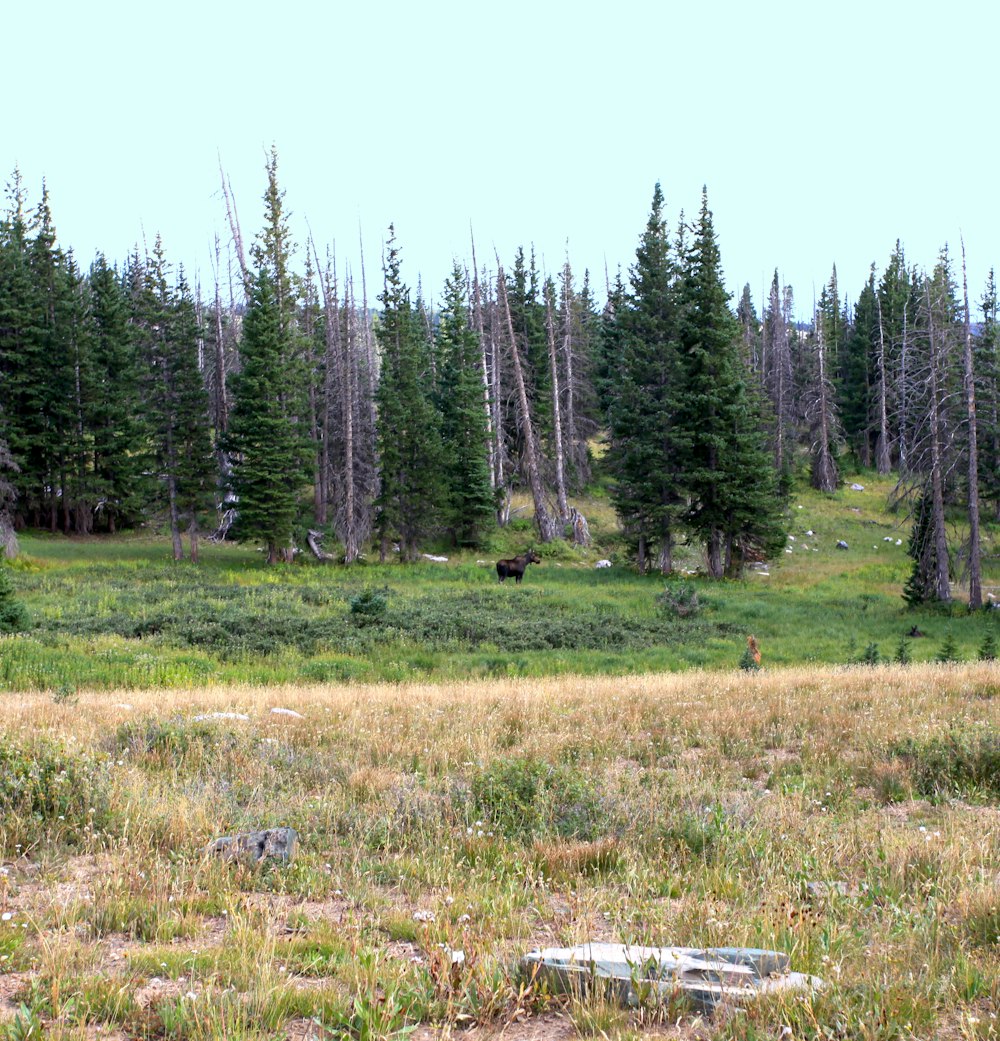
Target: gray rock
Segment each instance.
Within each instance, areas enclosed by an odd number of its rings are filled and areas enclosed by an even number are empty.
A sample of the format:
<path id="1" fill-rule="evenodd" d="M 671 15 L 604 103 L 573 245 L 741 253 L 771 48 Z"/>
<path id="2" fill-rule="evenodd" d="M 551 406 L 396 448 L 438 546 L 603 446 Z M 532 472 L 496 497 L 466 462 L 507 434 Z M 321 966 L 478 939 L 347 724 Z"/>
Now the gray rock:
<path id="1" fill-rule="evenodd" d="M 836 544 L 836 548 L 842 550 L 848 550 L 849 548 L 848 543 L 843 540 L 839 540 Z"/>
<path id="2" fill-rule="evenodd" d="M 722 1002 L 743 1003 L 760 995 L 783 990 L 808 990 L 821 988 L 823 982 L 815 977 L 790 971 L 790 959 L 785 953 L 746 948 L 724 948 L 702 949 L 674 947 L 647 947 L 607 943 L 585 943 L 572 948 L 549 948 L 527 954 L 521 963 L 531 973 L 541 975 L 555 988 L 572 991 L 587 990 L 600 980 L 611 998 L 623 1005 L 635 1006 L 651 993 L 664 997 L 678 991 L 688 995 L 698 1007 L 709 1012 Z"/>
<path id="3" fill-rule="evenodd" d="M 281 707 L 271 707 L 270 714 L 287 716 L 292 718 L 301 719 L 305 718 L 302 714 L 292 709 Z"/>
<path id="4" fill-rule="evenodd" d="M 198 722 L 212 720 L 230 720 L 249 721 L 249 716 L 243 713 L 235 712 L 216 711 L 215 712 L 200 714 L 193 717 L 193 720 Z"/>
<path id="5" fill-rule="evenodd" d="M 273 859 L 287 865 L 293 860 L 298 842 L 297 832 L 289 827 L 280 827 L 272 829 L 242 833 L 232 836 L 220 837 L 209 843 L 205 850 L 206 854 L 219 856 L 228 861 L 244 861 L 250 863 L 259 863 L 266 859 Z"/>
<path id="6" fill-rule="evenodd" d="M 865 489 L 863 485 L 856 483 L 854 483 L 850 486 L 852 491 L 864 491 Z"/>

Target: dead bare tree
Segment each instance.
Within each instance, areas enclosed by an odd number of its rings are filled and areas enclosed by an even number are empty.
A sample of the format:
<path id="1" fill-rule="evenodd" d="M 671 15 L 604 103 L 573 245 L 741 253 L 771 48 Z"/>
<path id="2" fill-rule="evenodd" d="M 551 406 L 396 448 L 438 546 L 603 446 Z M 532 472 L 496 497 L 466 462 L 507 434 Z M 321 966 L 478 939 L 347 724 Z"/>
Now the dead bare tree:
<path id="1" fill-rule="evenodd" d="M 532 421 L 520 353 L 514 330 L 506 289 L 506 277 L 498 256 L 497 295 L 505 320 L 519 406 L 519 415 L 522 439 L 522 462 L 531 492 L 535 513 L 535 522 L 542 542 L 547 543 L 557 537 L 557 526 L 547 507 L 545 492 L 539 468 L 537 441 Z"/>
<path id="2" fill-rule="evenodd" d="M 246 259 L 246 255 L 234 197 L 229 179 L 223 168 L 220 155 L 219 160 L 219 166 L 221 182 L 232 239 L 240 269 L 245 296 L 248 300 L 250 290 L 253 280 Z"/>
<path id="3" fill-rule="evenodd" d="M 827 373 L 824 313 L 819 309 L 815 316 L 816 342 L 815 350 L 816 370 L 811 389 L 810 426 L 813 433 L 811 452 L 812 459 L 811 482 L 815 489 L 828 493 L 836 490 L 839 477 L 832 450 L 833 433 L 836 422 L 833 389 Z"/>
<path id="4" fill-rule="evenodd" d="M 6 559 L 15 559 L 20 551 L 14 525 L 13 511 L 17 498 L 17 490 L 10 476 L 20 472 L 20 468 L 14 459 L 5 440 L 0 439 L 0 546 Z"/>
<path id="5" fill-rule="evenodd" d="M 885 333 L 880 294 L 876 293 L 875 297 L 878 320 L 879 340 L 877 354 L 878 390 L 879 431 L 876 444 L 876 462 L 877 472 L 883 476 L 891 471 L 891 448 L 888 418 L 888 389 Z"/>
<path id="6" fill-rule="evenodd" d="M 564 529 L 571 522 L 566 492 L 565 465 L 559 367 L 557 357 L 553 300 L 554 288 L 549 280 L 545 288 L 546 330 L 548 348 L 553 409 L 553 429 L 556 496 L 559 526 Z"/>
<path id="7" fill-rule="evenodd" d="M 964 319 L 963 377 L 967 435 L 967 503 L 969 523 L 969 546 L 968 559 L 969 581 L 969 608 L 977 611 L 982 605 L 979 487 L 978 477 L 979 465 L 975 385 L 975 373 L 973 364 L 972 331 L 968 292 L 965 247 L 961 240 Z"/>

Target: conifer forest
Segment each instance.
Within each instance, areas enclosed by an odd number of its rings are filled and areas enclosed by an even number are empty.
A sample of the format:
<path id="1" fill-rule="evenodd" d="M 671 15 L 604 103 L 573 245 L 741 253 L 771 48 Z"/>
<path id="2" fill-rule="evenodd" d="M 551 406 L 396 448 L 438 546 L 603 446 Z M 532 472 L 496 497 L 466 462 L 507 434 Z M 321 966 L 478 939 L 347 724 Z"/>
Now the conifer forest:
<path id="1" fill-rule="evenodd" d="M 914 568 L 903 595 L 911 602 L 948 601 L 960 572 L 973 608 L 982 606 L 981 527 L 1000 520 L 1000 356 L 995 278 L 968 286 L 963 246 L 917 262 L 892 242 L 863 285 L 841 287 L 834 267 L 809 314 L 776 269 L 766 299 L 727 291 L 710 201 L 704 191 L 693 219 L 669 220 L 659 184 L 628 271 L 577 271 L 568 255 L 558 270 L 541 270 L 529 243 L 510 257 L 477 255 L 474 241 L 442 287 L 414 287 L 405 262 L 406 242 L 388 229 L 381 271 L 372 272 L 314 241 L 294 243 L 275 153 L 271 151 L 258 226 L 241 230 L 229 190 L 223 192 L 232 237 L 217 244 L 209 278 L 195 280 L 170 258 L 169 230 L 125 257 L 80 258 L 56 238 L 58 200 L 32 196 L 15 170 L 0 219 L 0 536 L 11 553 L 24 528 L 79 535 L 123 532 L 154 519 L 169 529 L 174 559 L 198 559 L 200 537 L 257 543 L 273 565 L 290 560 L 294 548 L 349 565 L 365 555 L 412 561 L 431 546 L 479 547 L 511 520 L 515 495 L 530 501 L 535 545 L 589 539 L 582 492 L 602 481 L 617 516 L 627 556 L 640 571 L 671 571 L 677 546 L 697 546 L 709 578 L 736 577 L 785 546 L 787 497 L 795 479 L 832 493 L 846 461 L 895 478 L 895 496 L 912 519 L 909 551 Z"/>

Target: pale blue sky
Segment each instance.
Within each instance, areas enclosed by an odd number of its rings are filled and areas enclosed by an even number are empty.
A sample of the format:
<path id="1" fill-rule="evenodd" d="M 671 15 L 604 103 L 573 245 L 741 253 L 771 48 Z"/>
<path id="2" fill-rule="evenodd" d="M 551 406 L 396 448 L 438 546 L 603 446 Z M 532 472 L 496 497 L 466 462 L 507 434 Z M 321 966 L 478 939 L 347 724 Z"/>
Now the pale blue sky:
<path id="1" fill-rule="evenodd" d="M 42 6 L 11 0 L 0 16 L 6 99 L 0 129 L 0 177 L 19 165 L 34 202 L 46 177 L 60 241 L 86 266 L 97 249 L 118 260 L 142 237 L 162 233 L 168 257 L 210 283 L 212 236 L 227 233 L 218 173 L 219 155 L 230 177 L 248 240 L 260 223 L 266 149 L 275 143 L 294 232 L 304 244 L 307 219 L 320 246 L 335 242 L 339 259 L 357 266 L 359 222 L 365 234 L 370 296 L 381 282 L 380 249 L 388 223 L 396 224 L 406 280 L 436 297 L 454 259 L 468 260 L 471 223 L 480 260 L 509 262 L 518 244 L 533 245 L 545 269 L 558 270 L 566 253 L 603 288 L 604 269 L 630 265 L 657 179 L 662 183 L 672 225 L 682 208 L 693 216 L 707 183 L 730 291 L 749 283 L 758 301 L 775 268 L 795 287 L 798 312 L 804 316 L 836 261 L 842 291 L 855 299 L 874 260 L 882 269 L 898 236 L 911 260 L 930 267 L 946 240 L 956 256 L 964 234 L 973 301 L 979 297 L 988 267 L 1000 261 L 996 164 L 998 7 L 994 2 L 727 2 L 511 0 L 502 4 L 385 0 L 375 3 L 176 0 L 172 3 L 53 0 Z"/>

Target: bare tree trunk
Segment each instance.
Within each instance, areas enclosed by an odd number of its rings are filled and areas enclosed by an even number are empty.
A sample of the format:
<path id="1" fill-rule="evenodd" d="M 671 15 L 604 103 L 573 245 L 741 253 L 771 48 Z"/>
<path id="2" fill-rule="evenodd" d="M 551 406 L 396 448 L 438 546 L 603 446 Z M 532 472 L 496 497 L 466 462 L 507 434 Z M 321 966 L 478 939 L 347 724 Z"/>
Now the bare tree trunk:
<path id="1" fill-rule="evenodd" d="M 343 375 L 343 388 L 344 460 L 343 470 L 344 484 L 344 517 L 343 540 L 345 547 L 345 563 L 354 563 L 360 556 L 355 494 L 354 406 L 355 368 L 354 364 L 355 334 L 353 319 L 353 296 L 348 292 L 346 311 L 347 324 L 342 371 Z"/>
<path id="2" fill-rule="evenodd" d="M 535 512 L 535 519 L 541 541 L 546 544 L 556 538 L 556 526 L 547 508 L 544 490 L 538 465 L 536 443 L 519 351 L 506 292 L 505 275 L 498 257 L 498 297 L 504 311 L 512 356 L 516 388 L 519 402 L 522 437 L 524 442 L 523 455 L 524 465 L 532 495 Z"/>
<path id="3" fill-rule="evenodd" d="M 879 329 L 878 370 L 879 388 L 878 394 L 879 408 L 879 432 L 876 447 L 876 462 L 877 472 L 883 476 L 891 471 L 891 454 L 888 423 L 886 366 L 886 352 L 881 300 L 877 292 L 875 296 L 878 313 Z"/>
<path id="4" fill-rule="evenodd" d="M 253 279 L 247 263 L 238 216 L 230 182 L 223 169 L 220 156 L 219 167 L 223 193 L 227 212 L 227 216 L 240 269 L 245 295 L 249 299 Z"/>
<path id="5" fill-rule="evenodd" d="M 967 424 L 967 444 L 968 458 L 967 481 L 969 528 L 969 606 L 971 610 L 979 610 L 982 606 L 980 528 L 978 477 L 978 447 L 975 384 L 973 361 L 971 320 L 968 295 L 965 246 L 962 240 L 962 264 L 964 311 L 964 330 L 963 371 Z"/>
<path id="6" fill-rule="evenodd" d="M 949 601 L 951 596 L 948 572 L 948 554 L 944 507 L 944 463 L 941 439 L 940 390 L 941 381 L 939 348 L 935 332 L 934 313 L 928 290 L 929 356 L 929 370 L 928 385 L 930 404 L 929 415 L 931 463 L 932 525 L 936 559 L 935 594 L 938 600 Z"/>
<path id="7" fill-rule="evenodd" d="M 473 319 L 480 345 L 483 393 L 483 403 L 486 420 L 488 453 L 491 489 L 496 490 L 496 460 L 497 448 L 495 441 L 492 410 L 490 396 L 490 382 L 482 302 L 474 238 L 470 230 L 472 257 L 472 266 L 471 295 Z"/>
<path id="8" fill-rule="evenodd" d="M 166 477 L 168 496 L 169 518 L 173 556 L 174 561 L 183 561 L 183 547 L 180 528 L 180 521 L 176 490 L 176 482 L 171 466 Z M 171 453 L 170 439 L 168 434 L 168 459 Z"/>
<path id="9" fill-rule="evenodd" d="M 564 266 L 563 285 L 563 296 L 564 324 L 562 340 L 562 354 L 566 375 L 565 393 L 566 403 L 566 418 L 565 427 L 570 457 L 576 472 L 576 487 L 582 486 L 587 480 L 587 462 L 586 445 L 581 445 L 577 428 L 576 415 L 573 336 L 572 311 L 571 271 L 568 260 Z"/>
<path id="10" fill-rule="evenodd" d="M 558 519 L 560 527 L 564 529 L 569 522 L 569 507 L 566 494 L 565 475 L 565 465 L 559 372 L 557 358 L 551 292 L 546 292 L 546 325 L 551 379 L 552 383 L 553 419 L 555 450 L 555 473 Z"/>
<path id="11" fill-rule="evenodd" d="M 189 522 L 188 531 L 191 562 L 197 564 L 199 561 L 199 537 L 196 517 L 193 511 Z"/>
<path id="12" fill-rule="evenodd" d="M 907 380 L 908 354 L 908 305 L 904 301 L 903 312 L 903 324 L 900 363 L 898 421 L 899 439 L 899 467 L 900 475 L 906 475 L 908 471 L 909 459 L 909 433 L 907 427 L 909 421 L 908 408 Z"/>
<path id="13" fill-rule="evenodd" d="M 812 484 L 818 490 L 829 493 L 836 489 L 838 477 L 830 446 L 831 432 L 831 395 L 826 373 L 826 364 L 823 321 L 823 315 L 816 313 L 818 375 L 817 401 L 819 427 L 817 443 L 814 447 L 813 479 Z"/>
<path id="14" fill-rule="evenodd" d="M 223 326 L 219 270 L 220 254 L 219 240 L 216 235 L 215 244 L 216 265 L 215 278 L 215 296 L 214 311 L 216 342 L 214 365 L 214 402 L 215 424 L 217 435 L 226 433 L 228 426 L 229 409 L 224 346 L 224 330 Z"/>

